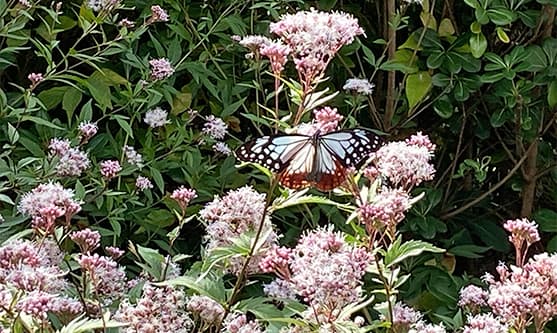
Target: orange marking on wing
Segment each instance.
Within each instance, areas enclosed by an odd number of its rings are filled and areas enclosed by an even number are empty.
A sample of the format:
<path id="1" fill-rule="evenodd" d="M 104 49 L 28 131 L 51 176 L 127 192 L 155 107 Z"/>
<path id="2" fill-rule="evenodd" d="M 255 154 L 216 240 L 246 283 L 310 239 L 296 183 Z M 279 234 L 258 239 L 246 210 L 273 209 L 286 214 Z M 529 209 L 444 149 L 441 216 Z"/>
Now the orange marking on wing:
<path id="1" fill-rule="evenodd" d="M 301 189 L 310 186 L 311 182 L 307 180 L 307 174 L 303 173 L 299 173 L 289 174 L 287 173 L 288 169 L 278 175 L 280 184 L 285 187 L 293 189 Z"/>

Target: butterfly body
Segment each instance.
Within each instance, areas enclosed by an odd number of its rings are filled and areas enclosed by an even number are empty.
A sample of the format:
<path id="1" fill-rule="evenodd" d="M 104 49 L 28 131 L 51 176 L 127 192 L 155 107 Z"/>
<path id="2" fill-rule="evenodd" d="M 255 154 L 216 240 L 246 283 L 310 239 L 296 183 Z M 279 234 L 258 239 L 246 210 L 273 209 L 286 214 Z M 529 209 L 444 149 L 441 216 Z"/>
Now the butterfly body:
<path id="1" fill-rule="evenodd" d="M 242 161 L 258 163 L 277 173 L 279 181 L 283 186 L 294 189 L 298 189 L 311 186 L 323 191 L 328 191 L 340 185 L 346 180 L 349 168 L 358 167 L 376 150 L 380 147 L 382 140 L 375 134 L 365 129 L 350 129 L 322 134 L 318 131 L 312 135 L 291 134 L 272 136 L 265 136 L 246 143 L 236 150 L 236 156 Z"/>

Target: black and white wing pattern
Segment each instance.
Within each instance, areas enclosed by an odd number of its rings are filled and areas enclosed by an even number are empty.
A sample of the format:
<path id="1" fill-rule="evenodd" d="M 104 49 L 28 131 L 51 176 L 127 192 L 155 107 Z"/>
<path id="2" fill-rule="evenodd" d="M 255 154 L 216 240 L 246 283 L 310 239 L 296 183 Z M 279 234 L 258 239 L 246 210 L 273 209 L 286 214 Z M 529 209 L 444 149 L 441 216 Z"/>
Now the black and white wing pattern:
<path id="1" fill-rule="evenodd" d="M 236 150 L 237 157 L 242 161 L 258 163 L 277 173 L 279 181 L 285 187 L 296 189 L 313 186 L 323 191 L 328 191 L 342 184 L 346 179 L 349 168 L 358 167 L 365 161 L 370 154 L 378 149 L 382 143 L 381 138 L 369 131 L 361 129 L 353 129 L 333 132 L 322 135 L 318 132 L 312 136 L 295 134 L 291 135 L 265 136 L 244 144 Z"/>

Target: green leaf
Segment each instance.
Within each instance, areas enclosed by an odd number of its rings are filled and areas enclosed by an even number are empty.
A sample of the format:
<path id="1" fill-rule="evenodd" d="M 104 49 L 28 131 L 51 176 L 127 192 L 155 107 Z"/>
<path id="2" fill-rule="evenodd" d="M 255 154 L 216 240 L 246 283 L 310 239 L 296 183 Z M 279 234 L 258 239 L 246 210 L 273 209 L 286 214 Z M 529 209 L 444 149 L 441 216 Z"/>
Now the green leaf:
<path id="1" fill-rule="evenodd" d="M 451 36 L 455 34 L 455 29 L 453 25 L 451 20 L 449 18 L 445 18 L 440 21 L 438 32 L 440 37 L 446 37 Z"/>
<path id="2" fill-rule="evenodd" d="M 483 33 L 479 33 L 477 34 L 473 34 L 470 38 L 469 43 L 470 41 L 470 49 L 472 54 L 475 58 L 479 58 L 484 54 L 487 49 L 487 41 Z"/>
<path id="3" fill-rule="evenodd" d="M 162 175 L 159 170 L 153 167 L 151 167 L 149 168 L 151 176 L 161 193 L 164 193 L 164 180 Z"/>
<path id="4" fill-rule="evenodd" d="M 99 105 L 101 109 L 105 110 L 111 106 L 111 95 L 109 85 L 103 78 L 98 75 L 91 75 L 85 82 L 89 91 L 91 95 Z"/>
<path id="5" fill-rule="evenodd" d="M 479 246 L 471 244 L 466 244 L 468 245 L 459 245 L 451 248 L 446 251 L 449 253 L 451 253 L 457 256 L 476 259 L 478 258 L 482 258 L 481 254 L 491 249 L 490 247 Z"/>
<path id="6" fill-rule="evenodd" d="M 361 45 L 361 48 L 364 54 L 364 61 L 365 59 L 367 63 L 374 67 L 376 67 L 376 59 L 374 54 L 367 46 L 363 45 Z"/>
<path id="7" fill-rule="evenodd" d="M 510 39 L 506 32 L 500 27 L 497 27 L 496 30 L 497 35 L 500 41 L 501 41 L 504 43 L 509 43 L 510 41 Z"/>
<path id="8" fill-rule="evenodd" d="M 441 117 L 445 119 L 449 118 L 453 115 L 455 108 L 452 104 L 449 99 L 446 95 L 445 95 L 438 100 L 437 100 L 433 106 L 434 107 L 434 111 Z"/>
<path id="9" fill-rule="evenodd" d="M 549 209 L 540 209 L 533 214 L 533 220 L 538 224 L 541 231 L 548 232 L 557 232 L 557 212 L 553 210 Z"/>
<path id="10" fill-rule="evenodd" d="M 548 105 L 552 108 L 556 106 L 557 104 L 557 80 L 553 80 L 548 86 L 548 94 L 547 99 Z"/>
<path id="11" fill-rule="evenodd" d="M 56 87 L 46 90 L 42 91 L 38 94 L 38 98 L 42 101 L 48 111 L 56 107 L 63 99 L 64 95 L 69 88 L 66 86 L 63 87 Z"/>
<path id="12" fill-rule="evenodd" d="M 129 123 L 128 122 L 129 118 L 125 116 L 121 115 L 114 115 L 110 118 L 113 119 L 117 120 L 116 121 L 120 126 L 126 133 L 130 138 L 133 138 L 133 131 Z"/>
<path id="13" fill-rule="evenodd" d="M 389 247 L 384 256 L 385 267 L 390 267 L 408 258 L 420 255 L 424 252 L 428 252 L 441 253 L 446 251 L 429 243 L 421 241 L 415 240 L 410 241 L 403 243 L 400 235 Z"/>
<path id="14" fill-rule="evenodd" d="M 508 114 L 507 110 L 504 108 L 493 113 L 490 118 L 490 122 L 492 126 L 492 127 L 497 128 L 502 126 L 508 119 Z"/>
<path id="15" fill-rule="evenodd" d="M 512 11 L 503 7 L 499 7 L 501 8 L 492 9 L 488 9 L 487 11 L 489 19 L 495 24 L 501 26 L 508 25 L 513 22 L 517 18 L 516 14 Z"/>
<path id="16" fill-rule="evenodd" d="M 556 235 L 549 240 L 545 249 L 548 253 L 556 253 L 557 251 L 557 235 Z"/>
<path id="17" fill-rule="evenodd" d="M 45 119 L 34 116 L 25 115 L 21 117 L 21 121 L 30 121 L 39 125 L 40 125 L 60 130 L 65 130 L 65 128 L 59 126 Z"/>
<path id="18" fill-rule="evenodd" d="M 427 71 L 423 71 L 415 74 L 410 74 L 407 79 L 405 89 L 405 91 L 409 106 L 410 109 L 414 108 L 417 104 L 423 100 L 429 91 L 432 85 L 432 79 Z"/>
<path id="19" fill-rule="evenodd" d="M 155 279 L 160 279 L 162 274 L 163 263 L 165 263 L 165 257 L 158 252 L 158 250 L 141 246 L 139 245 L 135 245 L 137 249 L 137 253 L 140 257 L 145 263 L 136 263 L 141 267 L 147 271 L 151 276 L 157 278 Z"/>
<path id="20" fill-rule="evenodd" d="M 17 130 L 11 123 L 7 123 L 7 130 L 9 142 L 12 144 L 14 144 L 18 141 L 20 136 Z"/>
<path id="21" fill-rule="evenodd" d="M 66 111 L 68 122 L 71 122 L 74 112 L 77 107 L 81 101 L 82 97 L 81 91 L 73 87 L 69 87 L 64 94 L 62 102 L 62 108 Z"/>

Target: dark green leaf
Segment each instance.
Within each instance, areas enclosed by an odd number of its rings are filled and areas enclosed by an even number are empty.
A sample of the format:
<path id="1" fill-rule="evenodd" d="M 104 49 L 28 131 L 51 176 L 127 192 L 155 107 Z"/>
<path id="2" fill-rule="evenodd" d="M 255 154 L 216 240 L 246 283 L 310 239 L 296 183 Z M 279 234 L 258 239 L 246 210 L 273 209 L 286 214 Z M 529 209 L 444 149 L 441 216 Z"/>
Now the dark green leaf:
<path id="1" fill-rule="evenodd" d="M 533 215 L 533 220 L 538 224 L 541 231 L 548 232 L 557 232 L 557 211 L 549 209 L 544 209 L 537 210 Z"/>

